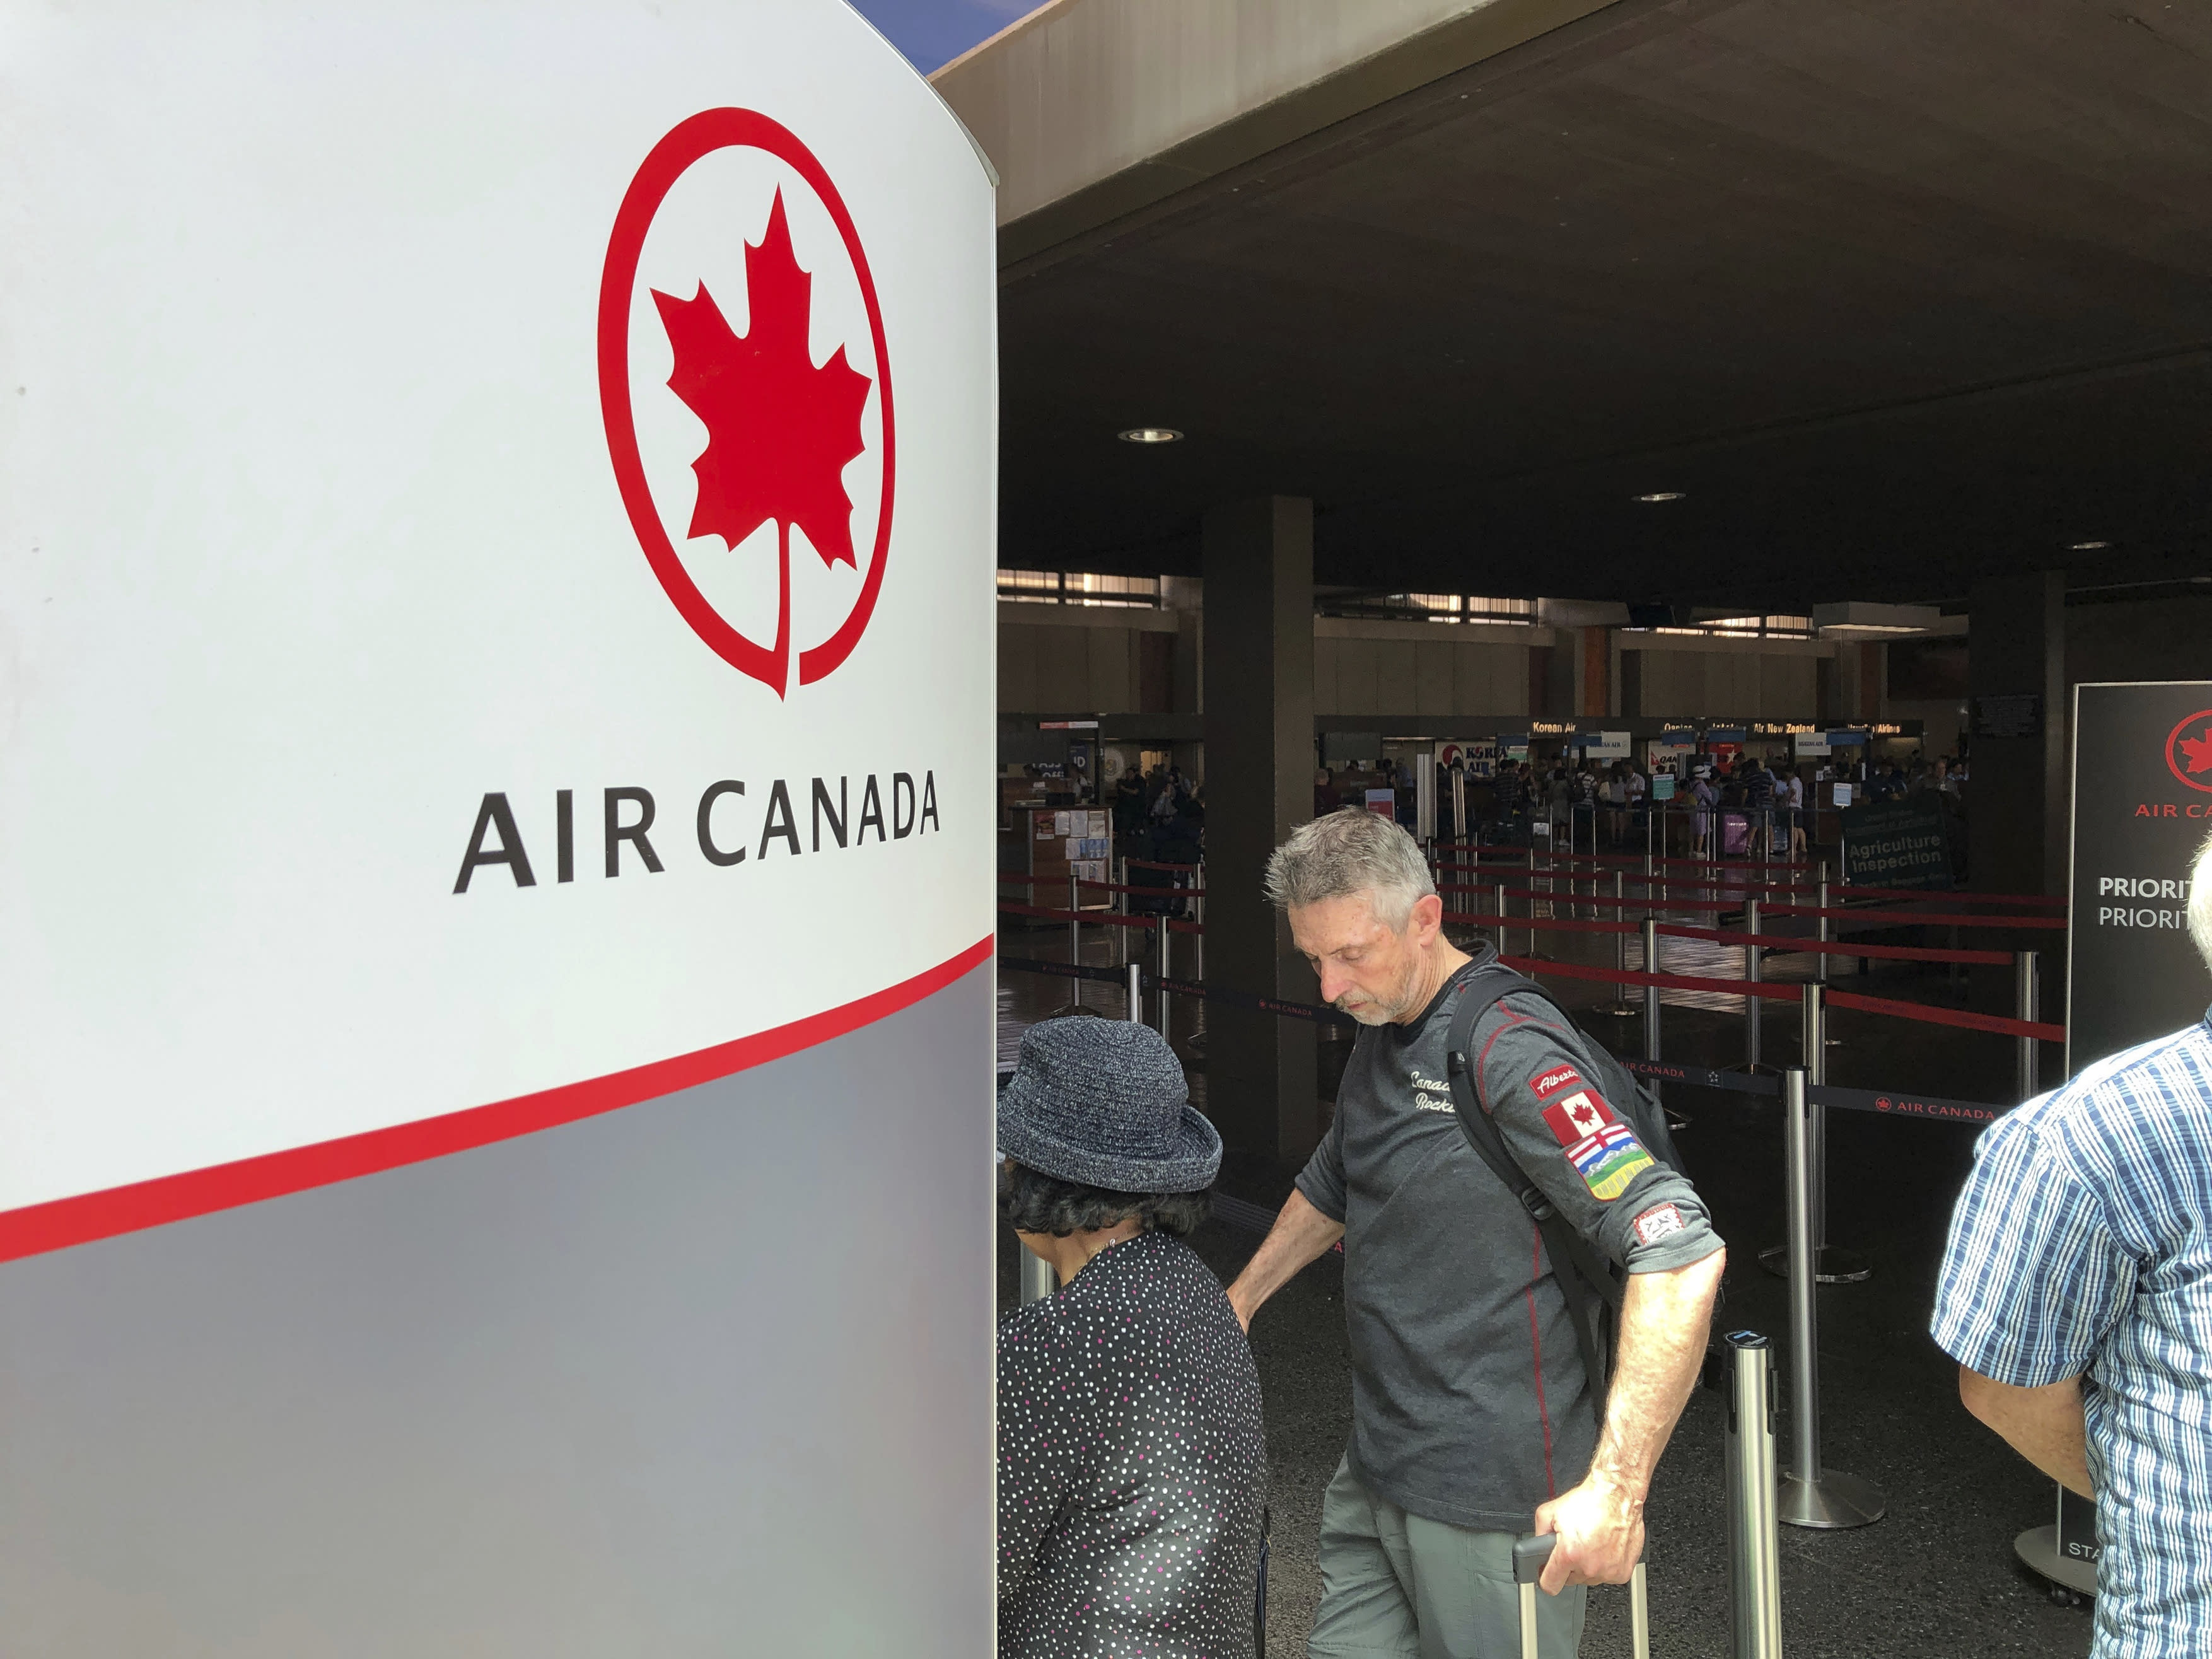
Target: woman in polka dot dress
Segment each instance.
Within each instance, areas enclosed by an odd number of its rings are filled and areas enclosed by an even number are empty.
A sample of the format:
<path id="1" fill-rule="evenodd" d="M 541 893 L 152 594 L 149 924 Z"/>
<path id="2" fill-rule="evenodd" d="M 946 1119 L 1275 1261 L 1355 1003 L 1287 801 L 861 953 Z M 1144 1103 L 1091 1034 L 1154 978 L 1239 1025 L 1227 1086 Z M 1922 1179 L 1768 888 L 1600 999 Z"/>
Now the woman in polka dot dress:
<path id="1" fill-rule="evenodd" d="M 1249 1659 L 1255 1650 L 1254 1611 L 1267 1475 L 1259 1384 L 1248 1341 L 1218 1279 L 1182 1240 L 1206 1216 L 1221 1145 L 1210 1123 L 1189 1104 L 1181 1066 L 1157 1033 L 1140 1024 L 1079 1018 L 1043 1023 L 1025 1033 L 1018 1070 L 1000 1096 L 1001 1207 L 1025 1247 L 1055 1267 L 1060 1290 L 1002 1320 L 998 1338 L 999 1650 L 1003 1659 Z"/>

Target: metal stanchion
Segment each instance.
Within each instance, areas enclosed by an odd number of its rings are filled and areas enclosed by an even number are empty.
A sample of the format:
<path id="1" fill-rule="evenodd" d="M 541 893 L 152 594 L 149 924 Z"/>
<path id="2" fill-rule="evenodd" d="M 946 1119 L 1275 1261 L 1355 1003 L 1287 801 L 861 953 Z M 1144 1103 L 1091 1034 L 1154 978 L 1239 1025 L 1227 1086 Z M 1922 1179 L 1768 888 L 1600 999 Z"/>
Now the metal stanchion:
<path id="1" fill-rule="evenodd" d="M 1819 1529 L 1851 1528 L 1880 1520 L 1886 1510 L 1886 1497 L 1869 1481 L 1822 1466 L 1820 1440 L 1816 1284 L 1812 1223 L 1810 1121 L 1805 1069 L 1791 1066 L 1784 1075 L 1790 1280 L 1792 1455 L 1779 1492 L 1778 1517 L 1784 1524 Z"/>
<path id="2" fill-rule="evenodd" d="M 1496 914 L 1500 918 L 1497 931 L 1498 945 L 1501 955 L 1510 951 L 1504 920 L 1508 914 L 1507 908 L 1509 896 L 1506 884 L 1501 882 L 1496 884 L 1495 894 Z"/>
<path id="3" fill-rule="evenodd" d="M 1820 862 L 1816 879 L 1815 908 L 1824 913 L 1829 908 L 1826 863 L 1824 860 Z M 1824 945 L 1830 942 L 1830 920 L 1825 913 L 1817 917 L 1816 942 Z M 1818 982 L 1826 983 L 1828 977 L 1828 954 L 1824 951 L 1816 957 L 1815 977 Z"/>
<path id="4" fill-rule="evenodd" d="M 1158 920 L 1157 1015 L 1157 1027 L 1163 1039 L 1171 1044 L 1170 998 L 1164 981 L 1170 976 L 1171 957 L 1171 934 L 1167 916 L 1162 915 Z"/>
<path id="5" fill-rule="evenodd" d="M 1126 1018 L 1129 1023 L 1143 1024 L 1142 994 L 1141 987 L 1142 968 L 1138 963 L 1132 961 L 1127 964 L 1126 979 Z"/>
<path id="6" fill-rule="evenodd" d="M 1635 1015 L 1638 1008 L 1626 1000 L 1625 987 L 1616 984 L 1614 1001 L 1593 1011 L 1600 1013 L 1623 1018 Z M 1617 870 L 1615 873 L 1613 915 L 1616 922 L 1626 923 L 1625 874 Z M 1621 933 L 1614 934 L 1616 947 L 1616 971 L 1627 972 L 1626 933 Z"/>
<path id="7" fill-rule="evenodd" d="M 1872 1276 L 1872 1266 L 1861 1253 L 1830 1244 L 1826 1232 L 1826 1108 L 1815 1101 L 1808 1106 L 1809 1127 L 1810 1210 L 1816 1284 L 1861 1283 Z M 1810 982 L 1802 988 L 1801 1051 L 1809 1087 L 1825 1084 L 1826 1018 L 1824 988 Z M 1770 1271 L 1785 1278 L 1790 1270 L 1787 1243 L 1767 1247 L 1759 1253 L 1759 1262 Z"/>
<path id="8" fill-rule="evenodd" d="M 1742 1070 L 1754 1072 L 1760 1069 L 1762 1062 L 1761 998 L 1756 993 L 1746 994 L 1745 1027 L 1746 1054 Z M 1762 963 L 1757 936 L 1761 933 L 1758 902 L 1754 899 L 1746 899 L 1744 931 L 1753 938 L 1744 946 L 1745 979 L 1755 984 L 1761 981 Z"/>
<path id="9" fill-rule="evenodd" d="M 1193 873 L 1193 885 L 1195 895 L 1190 901 L 1194 921 L 1201 930 L 1194 936 L 1194 976 L 1202 982 L 1205 976 L 1205 868 L 1202 861 Z"/>
<path id="10" fill-rule="evenodd" d="M 1644 988 L 1644 1058 L 1656 1061 L 1661 1060 L 1661 1014 L 1660 986 L 1649 984 Z M 1656 920 L 1647 917 L 1642 925 L 1643 969 L 1648 975 L 1656 975 L 1659 972 L 1659 946 Z"/>
<path id="11" fill-rule="evenodd" d="M 1652 983 L 1644 988 L 1643 1016 L 1644 1058 L 1655 1062 L 1662 1059 L 1662 1025 L 1660 987 Z M 1660 957 L 1656 920 L 1648 915 L 1642 924 L 1644 972 L 1654 975 L 1658 975 Z M 1667 1107 L 1662 1085 L 1656 1079 L 1645 1079 L 1644 1085 L 1660 1104 L 1669 1132 L 1677 1133 L 1691 1126 L 1689 1121 Z"/>
<path id="12" fill-rule="evenodd" d="M 1782 1654 L 1773 1357 L 1767 1337 L 1741 1330 L 1723 1338 L 1728 1411 L 1724 1444 L 1726 1476 L 1733 1659 L 1779 1659 Z"/>
<path id="13" fill-rule="evenodd" d="M 2015 1018 L 2025 1022 L 2039 1022 L 2039 986 L 2037 953 L 2032 950 L 2015 952 Z M 2039 1063 L 2039 1039 L 2024 1034 L 2016 1039 L 2016 1093 L 2022 1103 L 2038 1095 Z"/>
<path id="14" fill-rule="evenodd" d="M 1024 1305 L 1041 1300 L 1053 1294 L 1056 1287 L 1054 1271 L 1048 1263 L 1023 1248 L 1020 1251 L 1019 1278 L 1019 1301 Z"/>
<path id="15" fill-rule="evenodd" d="M 1072 870 L 1069 878 L 1069 960 L 1071 966 L 1079 969 L 1081 964 L 1079 912 L 1080 908 L 1079 881 Z M 1071 1007 L 1079 1011 L 1084 1006 L 1084 981 L 1079 972 L 1072 980 Z"/>
<path id="16" fill-rule="evenodd" d="M 1133 914 L 1128 887 L 1127 854 L 1116 854 L 1109 866 L 1116 890 L 1112 897 L 1112 908 L 1115 914 L 1125 918 Z M 1126 967 L 1134 960 L 1130 942 L 1131 929 L 1126 927 L 1115 927 L 1117 963 Z"/>

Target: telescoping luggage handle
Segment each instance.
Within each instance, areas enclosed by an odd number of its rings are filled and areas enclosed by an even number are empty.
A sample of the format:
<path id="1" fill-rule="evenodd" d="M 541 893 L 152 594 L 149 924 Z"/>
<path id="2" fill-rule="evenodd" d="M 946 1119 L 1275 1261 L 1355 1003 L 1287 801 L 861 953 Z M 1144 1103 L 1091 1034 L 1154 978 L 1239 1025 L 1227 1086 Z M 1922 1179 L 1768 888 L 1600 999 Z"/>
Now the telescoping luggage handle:
<path id="1" fill-rule="evenodd" d="M 1515 1575 L 1519 1589 L 1521 1659 L 1539 1659 L 1536 1615 L 1537 1583 L 1553 1553 L 1555 1534 L 1534 1534 L 1518 1539 L 1513 1551 Z M 1630 1579 L 1632 1638 L 1634 1659 L 1650 1659 L 1650 1632 L 1646 1570 L 1644 1561 L 1638 1559 Z"/>

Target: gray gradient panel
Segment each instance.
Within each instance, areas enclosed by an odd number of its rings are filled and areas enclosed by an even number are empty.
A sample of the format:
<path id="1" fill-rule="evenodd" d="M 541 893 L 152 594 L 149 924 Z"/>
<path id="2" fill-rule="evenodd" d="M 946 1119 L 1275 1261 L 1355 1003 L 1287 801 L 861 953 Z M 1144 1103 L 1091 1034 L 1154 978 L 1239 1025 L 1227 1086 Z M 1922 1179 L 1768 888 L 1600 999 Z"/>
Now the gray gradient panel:
<path id="1" fill-rule="evenodd" d="M 0 1267 L 0 1622 L 9 1659 L 404 1656 L 981 1655 L 992 1645 L 992 981 L 986 967 L 911 1009 L 803 1054 L 622 1111 L 443 1159 Z"/>

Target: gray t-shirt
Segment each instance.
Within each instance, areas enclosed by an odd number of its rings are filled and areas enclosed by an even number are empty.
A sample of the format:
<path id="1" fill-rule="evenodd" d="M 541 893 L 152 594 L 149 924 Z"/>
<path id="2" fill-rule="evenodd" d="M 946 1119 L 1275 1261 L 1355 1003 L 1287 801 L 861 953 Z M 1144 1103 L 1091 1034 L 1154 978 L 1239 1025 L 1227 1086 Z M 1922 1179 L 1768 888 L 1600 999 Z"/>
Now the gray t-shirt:
<path id="1" fill-rule="evenodd" d="M 1456 977 L 1413 1025 L 1363 1028 L 1345 1073 L 1331 1129 L 1297 1181 L 1297 1188 L 1322 1212 L 1345 1224 L 1346 1318 L 1353 1367 L 1352 1467 L 1370 1489 L 1416 1515 L 1477 1530 L 1526 1531 L 1536 1506 L 1580 1482 L 1595 1446 L 1595 1415 L 1571 1322 L 1534 1222 L 1467 1141 L 1455 1119 L 1445 1059 Z M 1518 1164 L 1572 1225 L 1632 1273 L 1673 1269 L 1703 1259 L 1722 1246 L 1686 1180 L 1649 1155 L 1591 1081 L 1588 1042 L 1545 1000 L 1524 992 L 1502 998 L 1479 1022 L 1472 1040 L 1479 1093 Z"/>

